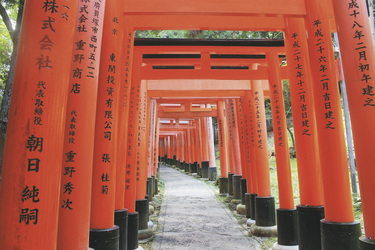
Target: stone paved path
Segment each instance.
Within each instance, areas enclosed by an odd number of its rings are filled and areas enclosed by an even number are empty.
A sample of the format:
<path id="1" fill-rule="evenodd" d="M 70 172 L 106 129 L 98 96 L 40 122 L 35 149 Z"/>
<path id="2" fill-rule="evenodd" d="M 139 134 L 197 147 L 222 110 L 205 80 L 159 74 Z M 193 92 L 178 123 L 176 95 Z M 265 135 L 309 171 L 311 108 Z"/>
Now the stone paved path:
<path id="1" fill-rule="evenodd" d="M 217 201 L 213 192 L 205 183 L 193 177 L 184 174 L 170 167 L 162 166 L 160 170 L 160 176 L 165 183 L 165 189 L 164 198 L 159 216 L 159 229 L 153 241 L 153 249 L 162 250 L 172 249 L 179 250 L 195 250 L 218 249 L 229 250 L 252 249 L 261 249 L 259 243 L 254 239 L 248 236 L 247 233 L 238 223 L 227 207 Z"/>

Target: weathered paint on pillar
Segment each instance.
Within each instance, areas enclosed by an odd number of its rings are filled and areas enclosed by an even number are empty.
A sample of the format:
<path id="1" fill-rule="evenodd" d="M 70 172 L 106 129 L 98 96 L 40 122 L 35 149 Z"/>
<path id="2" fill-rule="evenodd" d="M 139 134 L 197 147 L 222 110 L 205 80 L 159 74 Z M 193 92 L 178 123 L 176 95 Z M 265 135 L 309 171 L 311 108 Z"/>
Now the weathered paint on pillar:
<path id="1" fill-rule="evenodd" d="M 341 51 L 343 68 L 346 82 L 348 99 L 351 118 L 356 159 L 361 197 L 365 231 L 366 236 L 371 240 L 375 240 L 375 184 L 374 180 L 375 172 L 373 165 L 375 161 L 374 147 L 375 133 L 373 126 L 375 123 L 374 80 L 375 74 L 374 70 L 375 62 L 374 48 L 369 25 L 365 1 L 341 1 L 333 0 L 333 4 Z"/>
<path id="2" fill-rule="evenodd" d="M 277 169 L 280 209 L 294 209 L 294 201 L 291 172 L 290 163 L 289 147 L 288 143 L 286 118 L 282 84 L 280 72 L 280 63 L 277 54 L 268 53 L 270 54 L 266 54 L 268 66 L 271 106 L 275 149 Z"/>
<path id="3" fill-rule="evenodd" d="M 25 1 L 23 20 L 19 43 L 18 54 L 9 113 L 7 134 L 2 169 L 0 219 L 1 223 L 0 236 L 0 245 L 2 249 L 38 249 L 42 250 L 55 249 L 57 244 L 58 212 L 61 169 L 63 157 L 62 153 L 66 107 L 70 73 L 71 57 L 72 52 L 77 1 L 72 0 L 64 2 L 60 1 L 52 6 L 48 2 L 38 1 Z"/>
<path id="4" fill-rule="evenodd" d="M 295 135 L 299 183 L 300 199 L 301 205 L 318 206 L 323 206 L 323 198 L 322 183 L 319 156 L 319 152 L 317 146 L 315 113 L 312 96 L 312 92 L 310 88 L 311 84 L 307 84 L 311 79 L 306 37 L 305 32 L 305 28 L 303 19 L 293 18 L 286 18 L 286 24 L 285 41 L 286 45 L 288 64 L 290 79 L 290 90 L 292 106 L 292 110 Z"/>
<path id="5" fill-rule="evenodd" d="M 311 70 L 314 83 L 312 87 L 314 94 L 314 101 L 317 125 L 319 150 L 325 201 L 325 220 L 333 222 L 352 222 L 354 219 L 352 201 L 348 171 L 348 165 L 340 97 L 336 71 L 328 13 L 325 1 L 318 0 L 314 1 L 305 1 L 307 8 L 306 26 L 309 36 L 308 42 L 309 46 Z"/>
<path id="6" fill-rule="evenodd" d="M 227 144 L 228 142 L 226 137 L 227 129 L 224 112 L 224 102 L 220 100 L 217 105 L 218 115 L 217 119 L 218 127 L 219 146 L 220 166 L 220 171 L 221 177 L 228 177 L 228 167 Z"/>
<path id="7" fill-rule="evenodd" d="M 251 83 L 251 87 L 253 94 L 254 99 L 253 103 L 255 110 L 254 116 L 255 134 L 256 158 L 257 177 L 258 191 L 258 197 L 264 197 L 271 196 L 271 191 L 269 169 L 268 151 L 267 134 L 266 120 L 265 113 L 264 101 L 263 88 L 263 84 L 261 80 L 252 80 Z"/>

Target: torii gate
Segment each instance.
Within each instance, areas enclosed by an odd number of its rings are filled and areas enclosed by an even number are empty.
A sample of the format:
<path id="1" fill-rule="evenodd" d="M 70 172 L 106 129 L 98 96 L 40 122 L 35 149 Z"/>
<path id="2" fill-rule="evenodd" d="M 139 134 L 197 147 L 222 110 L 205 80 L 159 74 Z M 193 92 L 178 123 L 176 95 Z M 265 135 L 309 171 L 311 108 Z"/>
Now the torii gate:
<path id="1" fill-rule="evenodd" d="M 359 224 L 353 221 L 349 182 L 346 171 L 346 158 L 333 62 L 330 31 L 337 27 L 342 52 L 344 72 L 347 81 L 349 104 L 351 112 L 366 235 L 359 240 L 363 249 L 373 247 L 375 237 L 374 200 L 374 130 L 368 125 L 374 123 L 373 82 L 375 57 L 364 0 L 300 1 L 295 0 L 235 1 L 218 3 L 212 0 L 183 2 L 179 1 L 103 1 L 79 2 L 75 0 L 53 1 L 26 1 L 24 18 L 20 41 L 20 53 L 18 59 L 4 157 L 0 196 L 2 203 L 0 210 L 0 245 L 5 248 L 38 249 L 72 249 L 87 248 L 89 223 L 93 233 L 106 234 L 115 239 L 118 231 L 112 211 L 127 209 L 134 216 L 133 225 L 137 225 L 134 199 L 146 187 L 140 186 L 136 189 L 137 171 L 136 167 L 143 145 L 137 143 L 136 125 L 147 112 L 145 97 L 137 94 L 143 86 L 134 84 L 140 81 L 140 69 L 137 59 L 133 57 L 133 31 L 141 29 L 194 29 L 286 31 L 287 58 L 293 67 L 289 67 L 294 120 L 296 130 L 310 139 L 299 144 L 299 160 L 302 152 L 319 152 L 320 158 L 302 153 L 304 162 L 313 159 L 313 165 L 321 164 L 323 187 L 317 177 L 320 172 L 305 168 L 303 183 L 315 183 L 324 192 L 325 218 L 321 223 L 323 248 L 359 245 L 357 241 Z M 126 168 L 116 174 L 109 163 L 115 159 L 116 152 L 107 154 L 98 144 L 103 138 L 109 141 L 115 129 L 111 121 L 117 111 L 111 108 L 111 102 L 96 102 L 113 95 L 113 87 L 107 84 L 121 85 L 121 94 L 116 100 L 122 104 L 119 109 L 122 119 L 130 118 L 118 133 L 128 133 L 127 145 L 122 145 L 119 152 L 127 151 L 127 157 L 119 157 Z M 301 197 L 300 217 L 313 218 L 319 224 L 322 217 L 322 192 L 311 193 L 307 185 L 300 187 Z M 104 127 L 95 129 L 96 107 L 105 113 Z M 125 200 L 119 186 L 114 199 L 115 176 L 125 181 Z M 309 57 L 311 61 L 311 72 L 315 83 L 313 87 L 315 95 L 311 96 Z M 317 240 L 310 242 L 302 234 L 299 245 L 316 244 Z M 316 117 L 319 147 L 318 149 L 313 124 Z M 96 99 L 99 74 L 99 85 L 105 89 Z M 61 176 L 70 177 L 60 187 Z M 91 207 L 95 213 L 87 220 Z M 114 50 L 124 44 L 124 51 Z M 132 229 L 130 240 L 136 241 Z M 99 217 L 100 211 L 111 211 Z M 133 112 L 140 107 L 139 117 Z M 62 215 L 58 223 L 59 208 Z M 309 40 L 304 36 L 308 30 Z M 95 151 L 95 160 L 90 160 Z M 50 237 L 45 237 L 44 232 L 48 232 Z M 130 248 L 138 247 L 136 242 Z M 64 142 L 64 132 L 68 136 Z"/>

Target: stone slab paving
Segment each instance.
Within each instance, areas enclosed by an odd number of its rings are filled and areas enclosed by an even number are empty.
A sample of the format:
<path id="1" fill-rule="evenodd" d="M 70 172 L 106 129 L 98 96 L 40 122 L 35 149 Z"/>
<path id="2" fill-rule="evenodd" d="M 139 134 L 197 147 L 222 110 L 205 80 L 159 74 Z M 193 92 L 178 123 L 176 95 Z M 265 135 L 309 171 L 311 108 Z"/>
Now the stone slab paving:
<path id="1" fill-rule="evenodd" d="M 226 250 L 257 249 L 261 249 L 259 243 L 254 239 L 248 236 L 247 231 L 239 225 L 237 221 L 229 210 L 225 205 L 218 202 L 212 190 L 203 182 L 169 167 L 162 166 L 160 170 L 160 177 L 165 183 L 165 189 L 164 198 L 159 216 L 159 229 L 154 238 L 152 245 L 153 249 L 164 250 L 170 249 L 181 250 L 192 250 L 221 249 Z"/>

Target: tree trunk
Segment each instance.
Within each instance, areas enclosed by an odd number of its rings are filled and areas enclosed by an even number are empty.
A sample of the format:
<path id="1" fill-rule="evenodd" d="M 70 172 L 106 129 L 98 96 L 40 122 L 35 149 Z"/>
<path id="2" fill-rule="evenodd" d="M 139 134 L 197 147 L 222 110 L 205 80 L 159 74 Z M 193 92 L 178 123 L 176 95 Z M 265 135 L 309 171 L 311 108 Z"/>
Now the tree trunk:
<path id="1" fill-rule="evenodd" d="M 8 116 L 10 104 L 12 89 L 15 70 L 16 60 L 17 56 L 18 48 L 19 37 L 22 20 L 24 3 L 24 0 L 20 0 L 15 30 L 11 33 L 13 33 L 12 42 L 13 40 L 13 51 L 11 57 L 10 67 L 9 69 L 8 78 L 5 85 L 3 98 L 1 106 L 0 115 L 0 179 L 1 177 L 3 157 L 5 142 L 7 128 Z"/>

